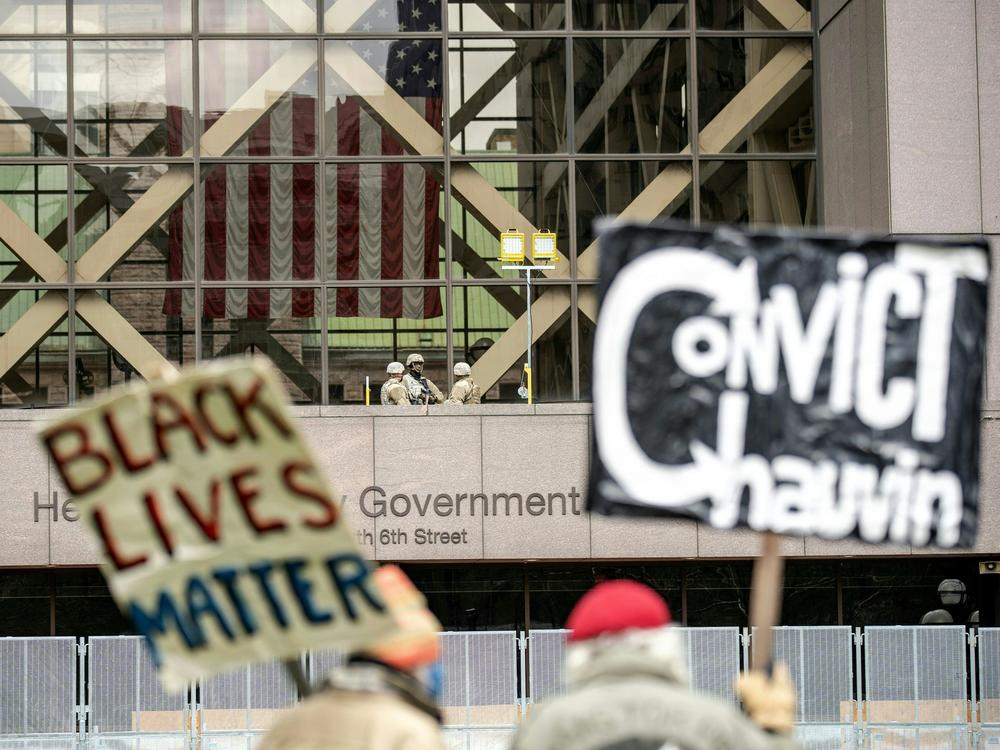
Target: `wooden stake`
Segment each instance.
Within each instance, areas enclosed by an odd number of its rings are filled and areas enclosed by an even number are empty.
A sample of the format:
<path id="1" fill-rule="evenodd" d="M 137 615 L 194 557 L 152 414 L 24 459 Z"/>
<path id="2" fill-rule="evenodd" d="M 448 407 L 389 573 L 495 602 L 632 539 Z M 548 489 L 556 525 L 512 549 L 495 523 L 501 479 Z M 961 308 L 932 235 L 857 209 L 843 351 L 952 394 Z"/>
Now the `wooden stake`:
<path id="1" fill-rule="evenodd" d="M 752 636 L 752 669 L 757 670 L 767 670 L 770 674 L 772 663 L 772 640 L 771 627 L 779 623 L 782 598 L 784 561 L 778 550 L 779 536 L 770 532 L 764 532 L 761 538 L 761 551 L 754 564 L 750 608 L 750 625 L 757 630 Z"/>

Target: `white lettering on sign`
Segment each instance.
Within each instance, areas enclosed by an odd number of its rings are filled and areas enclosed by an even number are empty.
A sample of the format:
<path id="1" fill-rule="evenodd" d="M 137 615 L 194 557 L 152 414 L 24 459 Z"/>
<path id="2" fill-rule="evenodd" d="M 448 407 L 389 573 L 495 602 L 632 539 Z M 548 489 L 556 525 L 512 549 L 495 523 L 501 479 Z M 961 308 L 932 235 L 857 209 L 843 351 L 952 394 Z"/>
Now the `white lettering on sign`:
<path id="1" fill-rule="evenodd" d="M 705 499 L 710 500 L 709 522 L 722 529 L 737 525 L 743 497 L 749 497 L 747 524 L 756 529 L 839 538 L 857 528 L 863 540 L 927 543 L 936 528 L 936 544 L 948 547 L 958 543 L 963 512 L 962 484 L 954 472 L 921 466 L 917 452 L 903 445 L 890 449 L 882 467 L 851 461 L 812 460 L 789 454 L 770 459 L 744 451 L 750 394 L 773 395 L 784 377 L 791 401 L 839 415 L 850 413 L 871 430 L 892 430 L 907 424 L 913 440 L 931 444 L 945 437 L 950 352 L 957 281 L 961 276 L 984 282 L 989 273 L 984 252 L 975 248 L 942 251 L 911 245 L 899 245 L 892 260 L 869 270 L 865 256 L 847 252 L 838 259 L 837 278 L 821 284 L 805 316 L 797 288 L 776 283 L 761 300 L 755 259 L 746 258 L 737 265 L 709 251 L 677 247 L 651 251 L 626 264 L 612 280 L 602 303 L 594 350 L 595 423 L 600 461 L 633 502 L 674 509 Z M 716 448 L 693 438 L 688 446 L 692 461 L 673 466 L 653 460 L 641 447 L 629 421 L 627 382 L 629 343 L 641 312 L 656 296 L 673 292 L 698 293 L 711 300 L 706 314 L 689 317 L 675 327 L 670 348 L 680 370 L 695 378 L 723 377 L 725 388 L 719 398 Z M 886 377 L 886 357 L 892 319 L 920 321 L 913 372 Z M 829 381 L 825 404 L 815 404 L 817 382 L 828 358 Z"/>

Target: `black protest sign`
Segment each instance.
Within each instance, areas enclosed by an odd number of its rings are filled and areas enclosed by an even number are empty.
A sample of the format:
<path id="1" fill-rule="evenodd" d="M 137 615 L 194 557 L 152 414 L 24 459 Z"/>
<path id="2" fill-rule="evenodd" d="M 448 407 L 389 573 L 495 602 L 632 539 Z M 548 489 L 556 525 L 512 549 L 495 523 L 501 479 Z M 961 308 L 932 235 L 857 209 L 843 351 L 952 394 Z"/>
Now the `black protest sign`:
<path id="1" fill-rule="evenodd" d="M 988 255 L 985 244 L 746 232 L 731 228 L 700 230 L 680 225 L 646 226 L 614 225 L 602 233 L 600 305 L 594 348 L 594 457 L 589 504 L 602 513 L 683 516 L 720 528 L 742 526 L 788 534 L 968 548 L 974 541 L 978 499 L 979 418 L 986 318 Z"/>

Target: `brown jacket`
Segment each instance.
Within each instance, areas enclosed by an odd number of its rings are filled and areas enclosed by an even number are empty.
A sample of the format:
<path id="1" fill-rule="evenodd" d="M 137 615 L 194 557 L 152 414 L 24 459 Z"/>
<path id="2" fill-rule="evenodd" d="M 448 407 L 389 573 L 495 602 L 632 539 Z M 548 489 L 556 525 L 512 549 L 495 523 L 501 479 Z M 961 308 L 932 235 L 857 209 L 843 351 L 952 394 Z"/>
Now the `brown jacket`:
<path id="1" fill-rule="evenodd" d="M 328 679 L 328 686 L 296 708 L 275 725 L 254 750 L 445 750 L 438 714 L 429 696 L 413 678 L 381 665 L 365 663 L 351 665 L 333 672 Z"/>

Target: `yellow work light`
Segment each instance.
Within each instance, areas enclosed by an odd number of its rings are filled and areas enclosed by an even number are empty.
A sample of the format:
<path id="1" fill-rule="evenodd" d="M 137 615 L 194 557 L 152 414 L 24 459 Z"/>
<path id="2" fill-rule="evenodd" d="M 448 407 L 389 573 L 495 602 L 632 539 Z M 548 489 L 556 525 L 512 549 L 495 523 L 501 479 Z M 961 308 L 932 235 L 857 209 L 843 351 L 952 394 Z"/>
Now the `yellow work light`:
<path id="1" fill-rule="evenodd" d="M 525 254 L 524 233 L 512 229 L 506 232 L 502 232 L 500 236 L 500 260 L 505 263 L 512 263 L 519 264 L 524 262 Z"/>
<path id="2" fill-rule="evenodd" d="M 532 234 L 532 258 L 535 263 L 544 262 L 554 262 L 558 260 L 556 245 L 556 234 L 545 230 Z"/>

